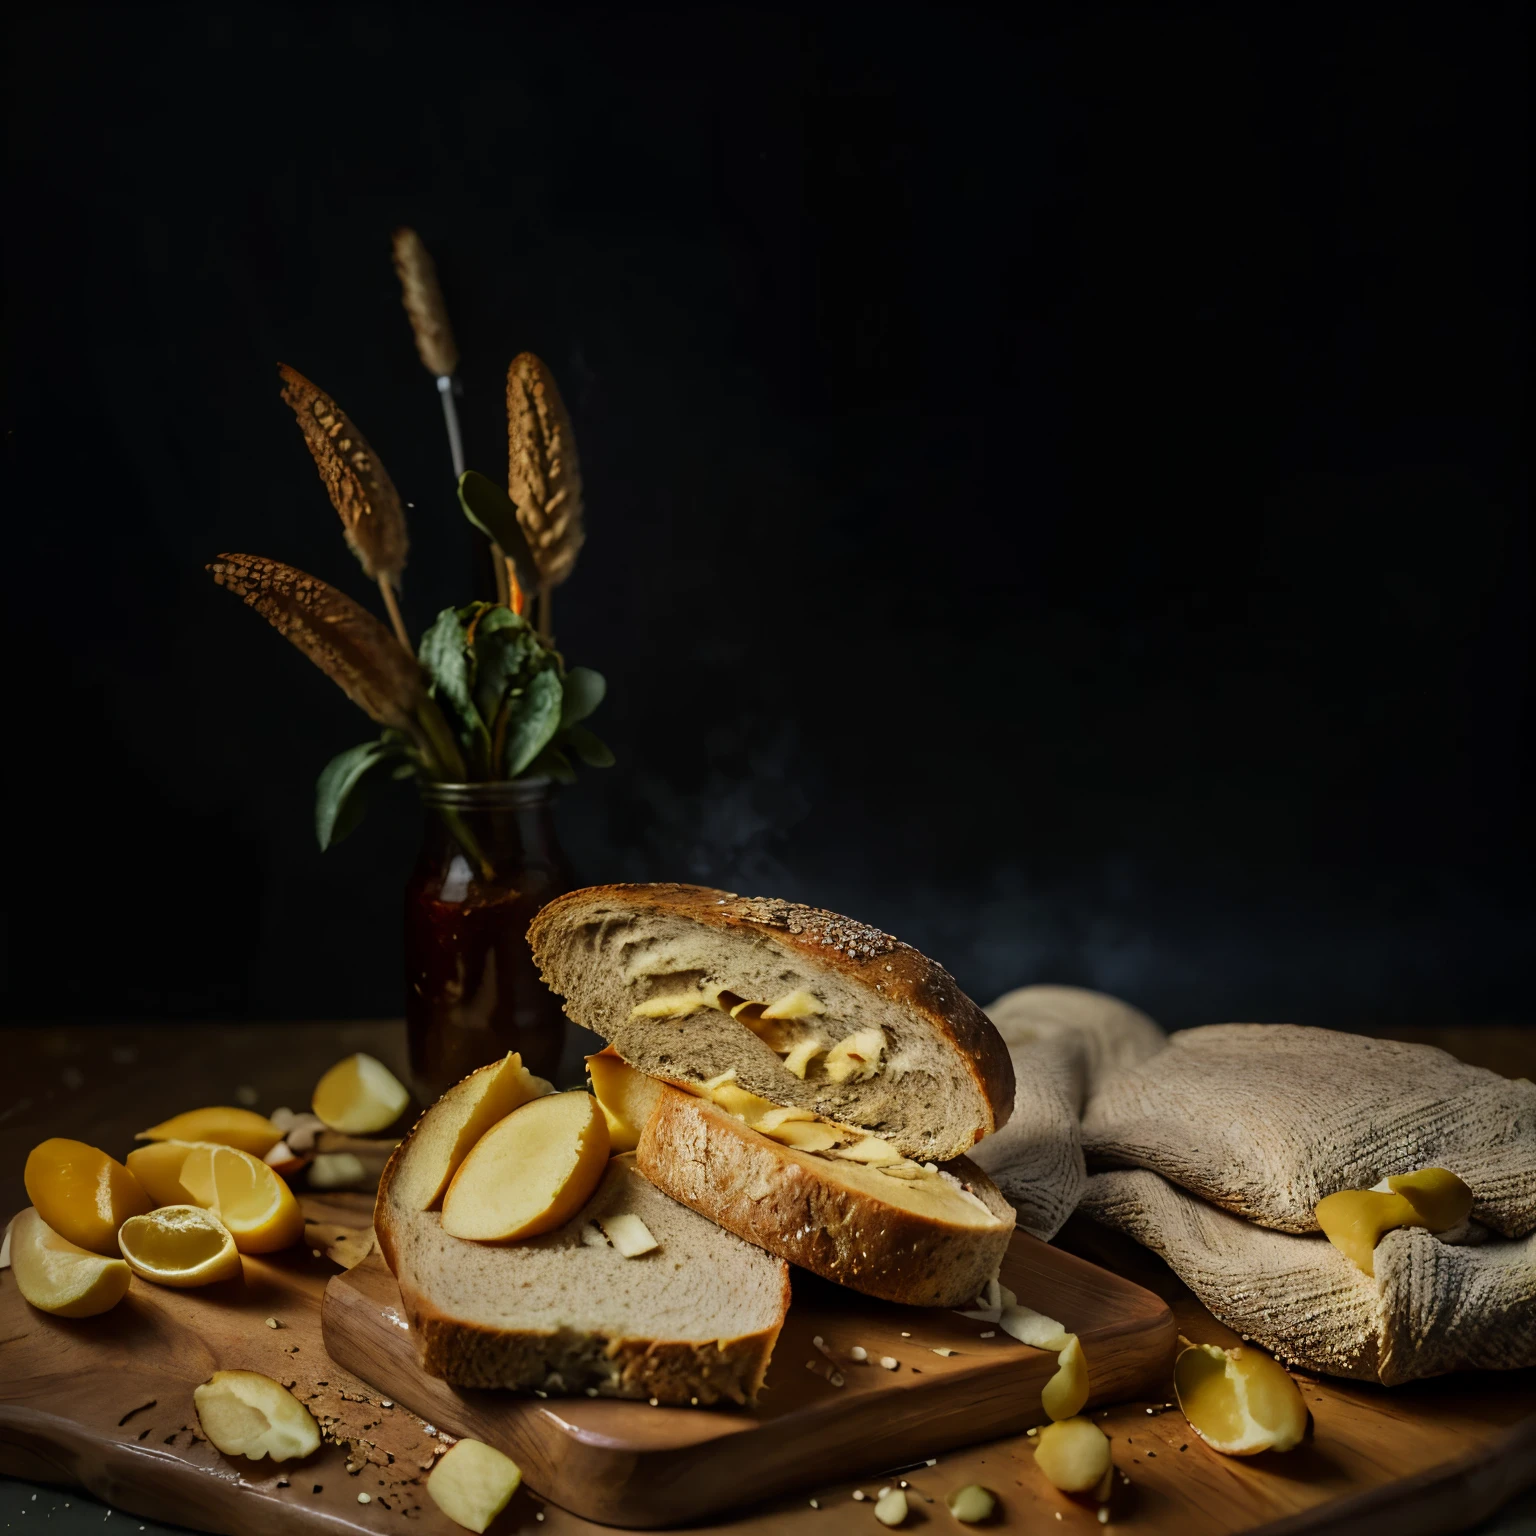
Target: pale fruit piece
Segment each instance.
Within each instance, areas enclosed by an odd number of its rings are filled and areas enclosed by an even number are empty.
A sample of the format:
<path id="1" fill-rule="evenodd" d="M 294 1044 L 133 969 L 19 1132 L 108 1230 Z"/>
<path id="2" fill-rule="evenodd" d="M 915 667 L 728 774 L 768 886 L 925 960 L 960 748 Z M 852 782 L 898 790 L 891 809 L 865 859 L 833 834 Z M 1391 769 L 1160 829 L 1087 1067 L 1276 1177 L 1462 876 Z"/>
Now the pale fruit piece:
<path id="1" fill-rule="evenodd" d="M 427 1491 L 442 1512 L 455 1523 L 473 1532 L 483 1532 L 508 1503 L 521 1483 L 522 1473 L 517 1464 L 495 1448 L 474 1439 L 461 1439 L 436 1464 L 427 1481 Z"/>
<path id="2" fill-rule="evenodd" d="M 996 1496 L 983 1485 L 970 1483 L 947 1496 L 946 1503 L 953 1517 L 959 1522 L 969 1524 L 979 1523 L 990 1519 L 996 1507 Z"/>
<path id="3" fill-rule="evenodd" d="M 261 1158 L 282 1138 L 282 1131 L 272 1121 L 250 1110 L 236 1107 L 214 1106 L 184 1112 L 136 1134 L 135 1140 L 151 1142 L 177 1141 L 190 1142 L 200 1141 L 231 1146 Z"/>
<path id="4" fill-rule="evenodd" d="M 594 1093 L 607 1121 L 611 1151 L 615 1155 L 636 1150 L 642 1130 L 659 1098 L 662 1084 L 658 1080 L 633 1068 L 611 1048 L 585 1059 Z"/>
<path id="5" fill-rule="evenodd" d="M 181 1174 L 186 1158 L 198 1143 L 181 1141 L 164 1141 L 137 1148 L 127 1155 L 127 1165 L 156 1206 L 187 1203 L 188 1195 L 181 1183 Z"/>
<path id="6" fill-rule="evenodd" d="M 216 1371 L 209 1381 L 193 1389 L 195 1409 L 205 1436 L 222 1454 L 260 1460 L 268 1456 L 275 1462 L 306 1457 L 320 1446 L 320 1434 L 316 1421 L 305 1406 L 277 1381 L 253 1371 Z"/>
<path id="7" fill-rule="evenodd" d="M 313 1093 L 312 1110 L 331 1129 L 352 1135 L 366 1136 L 384 1130 L 397 1120 L 409 1102 L 409 1092 L 383 1063 L 365 1053 L 356 1053 L 335 1064 L 322 1076 Z"/>
<path id="8" fill-rule="evenodd" d="M 24 1173 L 25 1191 L 42 1220 L 66 1241 L 102 1255 L 118 1255 L 117 1231 L 125 1219 L 149 1211 L 151 1200 L 129 1169 L 96 1147 L 67 1138 L 50 1138 L 37 1145 L 28 1156 Z"/>
<path id="9" fill-rule="evenodd" d="M 129 1218 L 118 1234 L 124 1258 L 134 1273 L 148 1281 L 174 1288 L 192 1288 L 242 1276 L 239 1254 L 230 1232 L 213 1213 L 193 1205 L 165 1205 L 147 1214 Z"/>
<path id="10" fill-rule="evenodd" d="M 1216 1451 L 1229 1455 L 1250 1455 L 1269 1450 L 1286 1451 L 1302 1442 L 1309 1418 L 1298 1387 L 1286 1371 L 1269 1356 L 1246 1345 L 1225 1349 L 1212 1345 L 1188 1345 L 1177 1357 L 1174 1374 L 1175 1394 L 1182 1412 L 1196 1433 Z"/>
<path id="11" fill-rule="evenodd" d="M 21 1294 L 31 1305 L 50 1314 L 70 1318 L 83 1318 L 105 1312 L 117 1304 L 128 1291 L 133 1273 L 122 1259 L 108 1258 L 68 1241 L 44 1222 L 37 1210 L 30 1208 L 16 1215 L 10 1229 L 10 1264 Z"/>
<path id="12" fill-rule="evenodd" d="M 1084 1493 L 1096 1488 L 1111 1467 L 1110 1443 L 1102 1430 L 1089 1419 L 1073 1417 L 1041 1427 L 1036 1438 L 1035 1464 L 1053 1486 L 1065 1492 Z"/>
<path id="13" fill-rule="evenodd" d="M 1066 1348 L 1074 1335 L 1068 1334 L 1059 1322 L 1030 1308 L 1013 1303 L 1000 1306 L 998 1326 L 1012 1337 L 1035 1348 L 1059 1353 Z"/>
<path id="14" fill-rule="evenodd" d="M 607 1163 L 609 1143 L 606 1121 L 595 1099 L 578 1090 L 534 1099 L 500 1121 L 475 1144 L 455 1175 L 443 1200 L 441 1227 L 449 1235 L 483 1241 L 509 1241 L 551 1231 L 571 1218 L 592 1195 Z"/>
<path id="15" fill-rule="evenodd" d="M 515 1052 L 470 1074 L 452 1087 L 427 1111 L 400 1157 L 400 1163 L 392 1176 L 394 1197 L 413 1210 L 424 1211 L 434 1208 L 441 1200 L 453 1176 L 473 1146 L 492 1126 L 528 1101 L 552 1092 L 548 1082 L 529 1073 L 522 1065 L 520 1055 Z"/>
<path id="16" fill-rule="evenodd" d="M 905 1492 L 899 1488 L 893 1488 L 885 1492 L 878 1500 L 874 1509 L 875 1518 L 882 1524 L 889 1527 L 900 1526 L 907 1518 L 909 1511 L 908 1501 Z"/>
<path id="17" fill-rule="evenodd" d="M 1474 1200 L 1473 1192 L 1457 1175 L 1443 1168 L 1430 1167 L 1405 1174 L 1388 1177 L 1386 1182 L 1392 1192 L 1408 1200 L 1422 1224 L 1432 1232 L 1448 1231 L 1461 1225 L 1470 1216 Z"/>
<path id="18" fill-rule="evenodd" d="M 1077 1335 L 1070 1334 L 1066 1345 L 1058 1354 L 1058 1369 L 1041 1391 L 1042 1406 L 1051 1419 L 1061 1421 L 1072 1419 L 1079 1414 L 1087 1401 L 1089 1393 L 1089 1381 L 1086 1361 Z"/>
<path id="19" fill-rule="evenodd" d="M 1384 1233 L 1399 1227 L 1420 1226 L 1432 1231 L 1447 1231 L 1464 1223 L 1473 1208 L 1473 1193 L 1463 1181 L 1445 1169 L 1429 1168 L 1388 1178 L 1384 1188 L 1339 1191 L 1320 1200 L 1315 1209 L 1316 1221 L 1328 1240 L 1368 1276 L 1374 1274 L 1374 1250 Z"/>
<path id="20" fill-rule="evenodd" d="M 868 1080 L 878 1073 L 886 1041 L 883 1033 L 878 1027 L 854 1032 L 838 1042 L 828 1052 L 823 1067 L 828 1079 L 836 1084 L 852 1079 L 856 1081 Z"/>
<path id="21" fill-rule="evenodd" d="M 619 1212 L 598 1218 L 598 1224 L 616 1251 L 626 1258 L 638 1257 L 658 1249 L 660 1245 L 642 1219 L 631 1212 Z"/>
<path id="22" fill-rule="evenodd" d="M 249 1254 L 265 1253 L 288 1247 L 299 1240 L 303 1233 L 303 1213 L 287 1185 L 261 1160 L 233 1148 L 200 1143 L 191 1148 L 181 1168 L 181 1183 L 191 1202 L 215 1213 L 231 1234 L 239 1252 Z"/>

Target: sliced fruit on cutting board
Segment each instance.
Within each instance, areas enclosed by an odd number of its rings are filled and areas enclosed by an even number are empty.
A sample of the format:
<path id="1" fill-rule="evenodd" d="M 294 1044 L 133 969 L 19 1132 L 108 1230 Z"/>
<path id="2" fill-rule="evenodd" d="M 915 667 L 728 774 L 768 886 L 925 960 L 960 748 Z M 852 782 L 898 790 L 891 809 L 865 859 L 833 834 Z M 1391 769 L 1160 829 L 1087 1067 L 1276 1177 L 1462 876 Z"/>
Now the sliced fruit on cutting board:
<path id="1" fill-rule="evenodd" d="M 128 1291 L 133 1273 L 122 1259 L 105 1257 L 73 1243 L 51 1228 L 33 1207 L 16 1216 L 10 1230 L 10 1264 L 22 1296 L 37 1309 L 62 1317 L 83 1318 L 103 1313 L 117 1304 Z"/>
<path id="2" fill-rule="evenodd" d="M 239 1255 L 231 1233 L 212 1212 L 193 1205 L 171 1204 L 125 1221 L 118 1236 L 124 1258 L 134 1273 L 149 1281 L 174 1288 L 191 1288 L 239 1277 L 242 1273 Z"/>
<path id="3" fill-rule="evenodd" d="M 257 1461 L 269 1456 L 275 1462 L 311 1455 L 320 1445 L 319 1427 L 307 1408 L 277 1381 L 254 1371 L 216 1371 L 209 1381 L 193 1389 L 195 1410 L 208 1440 L 225 1455 L 241 1455 Z"/>
<path id="4" fill-rule="evenodd" d="M 1035 1443 L 1036 1466 L 1054 1487 L 1066 1492 L 1085 1493 L 1103 1486 L 1112 1464 L 1109 1441 L 1101 1429 L 1089 1419 L 1074 1417 L 1047 1424 L 1039 1430 Z"/>
<path id="5" fill-rule="evenodd" d="M 606 1167 L 609 1151 L 608 1125 L 596 1101 L 587 1093 L 576 1091 L 536 1098 L 502 1119 L 475 1144 L 456 1173 L 443 1200 L 441 1229 L 452 1236 L 483 1241 L 507 1241 L 535 1236 L 559 1226 L 571 1218 L 592 1195 Z"/>
<path id="6" fill-rule="evenodd" d="M 231 1146 L 261 1158 L 282 1138 L 282 1130 L 270 1120 L 248 1109 L 224 1106 L 212 1106 L 184 1112 L 136 1134 L 135 1140 L 150 1142 L 180 1141 L 189 1142 L 201 1141 Z"/>
<path id="7" fill-rule="evenodd" d="M 154 1143 L 132 1150 L 127 1157 L 127 1166 L 155 1206 L 183 1204 L 190 1198 L 181 1183 L 181 1171 L 188 1155 L 200 1143 L 175 1140 Z"/>
<path id="8" fill-rule="evenodd" d="M 25 1189 L 40 1218 L 66 1241 L 100 1254 L 116 1257 L 118 1253 L 117 1231 L 125 1219 L 149 1211 L 150 1199 L 132 1172 L 100 1149 L 68 1138 L 50 1138 L 37 1145 L 28 1156 L 24 1172 Z"/>
<path id="9" fill-rule="evenodd" d="M 521 1483 L 522 1473 L 517 1464 L 498 1450 L 480 1441 L 464 1439 L 457 1442 L 437 1463 L 427 1480 L 427 1492 L 449 1520 L 471 1531 L 483 1533 L 510 1500 Z"/>
<path id="10" fill-rule="evenodd" d="M 266 1253 L 290 1246 L 303 1236 L 303 1213 L 287 1185 L 264 1162 L 235 1148 L 210 1144 L 195 1144 L 190 1148 L 181 1169 L 180 1182 L 191 1202 L 213 1212 L 229 1231 L 239 1252 L 251 1254 Z"/>
<path id="11" fill-rule="evenodd" d="M 1227 1350 L 1215 1345 L 1191 1345 L 1187 1345 L 1176 1358 L 1174 1375 L 1175 1397 L 1192 1428 L 1214 1450 L 1227 1455 L 1252 1455 L 1266 1450 L 1287 1451 L 1300 1443 L 1307 1431 L 1308 1413 L 1296 1383 L 1277 1361 L 1255 1348 L 1239 1345 Z"/>
<path id="12" fill-rule="evenodd" d="M 312 1108 L 315 1115 L 331 1129 L 353 1135 L 366 1136 L 383 1130 L 395 1122 L 409 1103 L 409 1092 L 383 1063 L 364 1053 L 357 1053 L 338 1062 L 323 1075 L 313 1093 Z"/>
<path id="13" fill-rule="evenodd" d="M 527 1102 L 554 1092 L 549 1084 L 523 1068 L 519 1053 L 513 1053 L 476 1071 L 451 1088 L 425 1114 L 393 1176 L 395 1195 L 413 1210 L 424 1211 L 437 1206 L 469 1151 L 491 1127 Z"/>

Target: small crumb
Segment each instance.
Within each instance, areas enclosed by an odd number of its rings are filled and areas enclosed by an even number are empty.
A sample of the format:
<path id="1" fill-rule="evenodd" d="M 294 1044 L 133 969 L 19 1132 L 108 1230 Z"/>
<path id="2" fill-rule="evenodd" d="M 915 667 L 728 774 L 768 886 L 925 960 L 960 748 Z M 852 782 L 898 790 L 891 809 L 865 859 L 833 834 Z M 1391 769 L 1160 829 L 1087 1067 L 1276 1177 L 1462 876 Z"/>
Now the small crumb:
<path id="1" fill-rule="evenodd" d="M 1035 1437 L 1038 1432 L 1037 1428 L 1030 1428 L 1026 1431 L 1027 1437 Z"/>
<path id="2" fill-rule="evenodd" d="M 995 1330 L 990 1330 L 980 1334 L 979 1337 L 983 1339 L 988 1339 L 996 1337 Z"/>
<path id="3" fill-rule="evenodd" d="M 371 1496 L 366 1492 L 360 1492 L 357 1496 L 357 1502 L 361 1504 L 367 1504 L 371 1503 Z"/>
<path id="4" fill-rule="evenodd" d="M 850 1350 L 850 1357 L 853 1361 L 862 1363 L 868 1360 L 867 1350 L 860 1346 L 853 1346 Z"/>
<path id="5" fill-rule="evenodd" d="M 820 1507 L 818 1500 L 814 1498 L 808 1500 L 810 1508 L 819 1509 Z"/>
<path id="6" fill-rule="evenodd" d="M 933 1348 L 931 1352 L 943 1357 L 949 1357 L 955 1354 L 955 1350 L 947 1348 Z"/>
<path id="7" fill-rule="evenodd" d="M 1055 1511 L 1055 1519 L 1059 1521 L 1063 1519 L 1062 1513 L 1059 1511 Z"/>
<path id="8" fill-rule="evenodd" d="M 1101 1506 L 1098 1511 L 1097 1518 L 1100 1524 L 1105 1525 L 1109 1524 L 1109 1510 L 1108 1506 Z"/>
<path id="9" fill-rule="evenodd" d="M 649 1401 L 650 1406 L 655 1407 L 659 1407 L 659 1399 L 653 1396 Z"/>
<path id="10" fill-rule="evenodd" d="M 312 1488 L 312 1493 L 317 1494 L 321 1494 L 324 1485 L 316 1484 Z"/>
<path id="11" fill-rule="evenodd" d="M 898 1486 L 903 1489 L 907 1489 L 910 1485 L 905 1479 L 899 1481 Z"/>
<path id="12" fill-rule="evenodd" d="M 542 1523 L 546 1517 L 542 1511 L 535 1512 L 535 1520 Z"/>
<path id="13" fill-rule="evenodd" d="M 1147 1454 L 1150 1459 L 1155 1459 L 1157 1452 L 1148 1450 Z"/>
<path id="14" fill-rule="evenodd" d="M 911 1333 L 908 1331 L 902 1331 L 901 1336 L 904 1337 L 911 1337 Z"/>
<path id="15" fill-rule="evenodd" d="M 699 1401 L 696 1395 L 690 1398 L 690 1405 L 697 1406 Z"/>
<path id="16" fill-rule="evenodd" d="M 937 1458 L 930 1458 L 926 1460 L 925 1465 L 931 1467 L 937 1465 Z"/>
<path id="17" fill-rule="evenodd" d="M 434 1437 L 437 1433 L 436 1428 L 433 1424 L 428 1423 L 424 1425 L 424 1433 L 430 1437 Z"/>
<path id="18" fill-rule="evenodd" d="M 585 1394 L 590 1398 L 596 1398 L 598 1395 L 598 1389 L 594 1387 L 589 1387 L 585 1389 Z"/>
<path id="19" fill-rule="evenodd" d="M 391 1409 L 394 1405 L 393 1400 L 392 1400 L 386 1398 L 381 1401 L 381 1406 L 386 1409 Z"/>
<path id="20" fill-rule="evenodd" d="M 272 1329 L 277 1329 L 281 1326 L 278 1320 L 274 1317 L 269 1316 L 265 1320 L 266 1326 Z"/>
<path id="21" fill-rule="evenodd" d="M 1181 1453 L 1187 1450 L 1187 1444 L 1181 1444 L 1178 1449 Z"/>
<path id="22" fill-rule="evenodd" d="M 311 1251 L 312 1256 L 318 1258 L 321 1256 L 321 1250 L 317 1248 L 312 1248 Z"/>
<path id="23" fill-rule="evenodd" d="M 824 1340 L 822 1336 L 816 1335 L 812 1339 L 813 1347 L 819 1350 L 824 1347 Z"/>
<path id="24" fill-rule="evenodd" d="M 852 1494 L 853 1501 L 865 1501 L 866 1495 L 861 1489 L 855 1489 Z"/>
<path id="25" fill-rule="evenodd" d="M 282 1488 L 286 1488 L 290 1486 L 289 1480 L 285 1478 L 280 1478 L 277 1482 L 276 1486 Z"/>
<path id="26" fill-rule="evenodd" d="M 899 1367 L 899 1363 L 894 1357 L 888 1356 L 883 1356 L 880 1361 L 880 1365 L 884 1368 L 890 1371 L 896 1371 Z"/>
<path id="27" fill-rule="evenodd" d="M 542 1399 L 547 1399 L 548 1393 L 540 1389 L 534 1389 L 534 1394 Z"/>

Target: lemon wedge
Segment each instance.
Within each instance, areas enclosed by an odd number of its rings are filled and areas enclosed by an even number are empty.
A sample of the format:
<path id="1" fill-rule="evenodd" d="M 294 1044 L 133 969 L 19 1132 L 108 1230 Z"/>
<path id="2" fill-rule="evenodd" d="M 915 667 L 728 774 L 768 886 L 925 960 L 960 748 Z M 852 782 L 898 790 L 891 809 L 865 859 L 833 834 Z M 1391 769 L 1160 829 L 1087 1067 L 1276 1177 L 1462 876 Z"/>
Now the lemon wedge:
<path id="1" fill-rule="evenodd" d="M 349 1135 L 366 1136 L 388 1128 L 400 1116 L 409 1102 L 409 1092 L 381 1061 L 364 1053 L 357 1053 L 335 1064 L 321 1078 L 312 1095 L 312 1111 L 329 1128 Z"/>
<path id="2" fill-rule="evenodd" d="M 172 1140 L 155 1142 L 129 1152 L 126 1161 L 128 1167 L 155 1206 L 184 1204 L 189 1199 L 180 1181 L 182 1168 L 187 1157 L 197 1143 L 188 1141 Z"/>
<path id="3" fill-rule="evenodd" d="M 42 1221 L 66 1241 L 99 1254 L 118 1256 L 117 1232 L 123 1221 L 150 1209 L 150 1199 L 130 1170 L 98 1148 L 68 1138 L 50 1138 L 37 1145 L 28 1156 L 23 1176 L 27 1194 Z"/>
<path id="4" fill-rule="evenodd" d="M 214 1106 L 184 1112 L 136 1134 L 135 1140 L 150 1142 L 180 1141 L 189 1142 L 203 1141 L 235 1147 L 258 1157 L 263 1157 L 282 1137 L 282 1132 L 272 1121 L 250 1110 L 225 1106 Z"/>
<path id="5" fill-rule="evenodd" d="M 1226 1350 L 1216 1345 L 1193 1345 L 1181 1339 L 1184 1347 L 1176 1358 L 1174 1377 L 1175 1397 L 1189 1424 L 1211 1448 L 1225 1455 L 1246 1456 L 1269 1450 L 1288 1451 L 1303 1441 L 1308 1425 L 1308 1413 L 1295 1382 L 1277 1361 L 1255 1348 L 1240 1345 Z"/>
<path id="6" fill-rule="evenodd" d="M 105 1257 L 73 1243 L 52 1229 L 32 1207 L 17 1215 L 10 1229 L 10 1262 L 21 1294 L 34 1308 L 67 1318 L 83 1318 L 107 1311 L 121 1300 L 131 1284 L 131 1269 L 122 1259 Z"/>
<path id="7" fill-rule="evenodd" d="M 260 1159 L 231 1147 L 204 1143 L 191 1146 L 181 1167 L 180 1182 L 191 1202 L 214 1213 L 228 1230 L 238 1251 L 247 1254 L 266 1253 L 290 1246 L 303 1236 L 303 1213 L 287 1185 Z"/>
<path id="8" fill-rule="evenodd" d="M 213 1213 L 194 1205 L 167 1205 L 124 1222 L 118 1240 L 128 1266 L 141 1278 L 167 1287 L 191 1288 L 241 1276 L 240 1258 L 231 1233 Z"/>

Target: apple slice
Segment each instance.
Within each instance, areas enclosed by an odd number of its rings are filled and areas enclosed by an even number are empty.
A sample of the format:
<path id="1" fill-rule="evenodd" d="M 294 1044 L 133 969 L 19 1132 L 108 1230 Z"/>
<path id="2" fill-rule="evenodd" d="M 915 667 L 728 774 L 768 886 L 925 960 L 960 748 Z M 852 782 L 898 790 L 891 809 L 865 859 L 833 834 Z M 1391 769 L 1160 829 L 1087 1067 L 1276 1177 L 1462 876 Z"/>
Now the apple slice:
<path id="1" fill-rule="evenodd" d="M 222 1454 L 260 1460 L 270 1455 L 273 1462 L 308 1457 L 322 1443 L 318 1424 L 307 1408 L 276 1380 L 259 1373 L 241 1370 L 216 1371 L 209 1381 L 193 1389 L 195 1413 L 206 1437 Z"/>
<path id="2" fill-rule="evenodd" d="M 409 1102 L 409 1092 L 383 1063 L 364 1053 L 357 1053 L 336 1063 L 322 1077 L 312 1093 L 312 1111 L 327 1127 L 350 1135 L 367 1136 L 387 1128 L 399 1117 Z"/>
<path id="3" fill-rule="evenodd" d="M 602 1052 L 585 1058 L 594 1093 L 607 1121 L 612 1154 L 635 1151 L 645 1124 L 659 1099 L 662 1086 L 661 1081 L 629 1066 L 611 1046 Z"/>
<path id="4" fill-rule="evenodd" d="M 480 1441 L 465 1439 L 458 1441 L 437 1463 L 427 1480 L 427 1491 L 443 1513 L 453 1522 L 471 1531 L 483 1533 L 510 1500 L 521 1483 L 522 1473 L 517 1464 L 498 1450 Z"/>
<path id="5" fill-rule="evenodd" d="M 609 1153 L 608 1125 L 594 1097 L 576 1090 L 536 1098 L 502 1119 L 474 1145 L 453 1177 L 443 1201 L 441 1227 L 447 1234 L 468 1239 L 497 1242 L 533 1237 L 567 1222 L 591 1197 L 603 1173 Z"/>
<path id="6" fill-rule="evenodd" d="M 10 1260 L 20 1294 L 35 1308 L 67 1319 L 95 1316 L 114 1307 L 128 1291 L 133 1273 L 122 1258 L 108 1258 L 67 1240 L 45 1223 L 35 1208 L 28 1208 L 15 1216 L 8 1233 Z"/>

